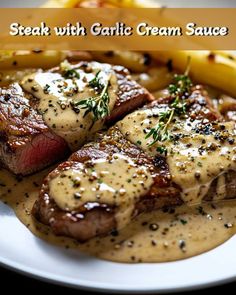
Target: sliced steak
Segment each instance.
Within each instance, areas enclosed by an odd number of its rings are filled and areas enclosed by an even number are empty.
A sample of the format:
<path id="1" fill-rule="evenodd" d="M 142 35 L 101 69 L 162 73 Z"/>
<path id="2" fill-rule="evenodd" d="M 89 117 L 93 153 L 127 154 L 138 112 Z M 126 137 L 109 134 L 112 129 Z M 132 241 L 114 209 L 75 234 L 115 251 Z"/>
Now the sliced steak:
<path id="1" fill-rule="evenodd" d="M 132 80 L 127 69 L 121 66 L 112 66 L 115 72 L 117 77 L 118 88 L 117 95 L 117 99 L 111 114 L 108 117 L 106 121 L 110 125 L 115 122 L 119 119 L 123 118 L 124 116 L 142 106 L 146 103 L 154 100 L 154 97 L 144 88 L 139 85 L 136 81 Z"/>
<path id="2" fill-rule="evenodd" d="M 63 110 L 60 118 L 58 113 L 54 112 L 55 116 L 48 118 L 46 114 L 52 105 L 51 99 L 46 97 L 47 103 L 46 109 L 40 109 L 40 98 L 38 95 L 38 89 L 32 84 L 29 88 L 25 89 L 23 81 L 22 85 L 14 84 L 7 88 L 0 88 L 0 160 L 3 166 L 7 168 L 14 173 L 25 175 L 35 172 L 49 165 L 66 157 L 69 152 L 68 141 L 66 136 L 73 132 L 73 149 L 77 149 L 83 144 L 81 132 L 89 137 L 90 130 L 83 130 L 83 118 L 77 119 L 77 114 L 73 113 L 75 120 L 75 125 L 69 126 L 63 137 L 64 131 L 67 127 Z M 112 112 L 106 120 L 109 124 L 115 121 L 131 111 L 142 105 L 153 97 L 148 92 L 134 81 L 130 79 L 129 72 L 122 67 L 115 66 L 114 70 L 117 76 L 117 91 L 115 104 Z M 73 65 L 71 69 L 78 68 L 88 72 L 91 64 L 87 62 L 80 62 L 79 64 Z M 47 89 L 43 91 L 44 96 L 54 84 L 54 80 L 50 86 L 50 81 L 46 79 L 45 84 Z M 60 121 L 62 133 L 58 132 L 54 120 Z M 62 70 L 59 68 L 55 68 L 47 73 L 60 73 Z M 32 78 L 35 74 L 26 77 L 27 82 L 34 83 Z M 80 80 L 79 75 L 74 78 L 73 73 L 70 80 L 74 83 L 76 79 Z M 103 128 L 104 121 L 96 129 Z M 80 97 L 81 93 L 76 93 L 76 96 Z M 38 73 L 38 75 L 45 75 L 46 73 Z M 66 84 L 66 82 L 60 81 Z"/>
<path id="3" fill-rule="evenodd" d="M 129 70 L 122 66 L 116 65 L 112 66 L 108 64 L 90 62 L 84 61 L 80 62 L 75 64 L 71 64 L 71 69 L 77 69 L 82 70 L 88 73 L 92 70 L 90 69 L 96 68 L 96 63 L 99 67 L 99 65 L 104 66 L 106 71 L 106 66 L 111 67 L 111 71 L 114 71 L 117 81 L 118 86 L 117 91 L 117 97 L 114 106 L 110 115 L 106 118 L 106 122 L 110 125 L 123 117 L 130 112 L 140 107 L 146 103 L 155 100 L 151 93 L 148 92 L 145 88 L 141 86 L 134 80 L 131 77 Z M 49 72 L 56 73 L 62 73 L 62 69 L 60 67 L 56 67 Z"/>
<path id="4" fill-rule="evenodd" d="M 29 100 L 23 92 L 21 88 L 18 84 L 14 84 L 6 89 L 0 89 L 0 160 L 3 166 L 7 168 L 16 174 L 29 174 L 39 170 L 63 158 L 68 152 L 68 148 L 65 141 L 50 130 L 45 124 L 41 115 L 30 105 Z"/>
<path id="5" fill-rule="evenodd" d="M 154 102 L 139 111 L 130 114 L 105 133 L 100 134 L 95 142 L 87 144 L 49 174 L 44 181 L 39 197 L 33 209 L 33 215 L 41 222 L 50 226 L 55 234 L 68 236 L 81 241 L 85 241 L 98 235 L 104 235 L 125 225 L 134 217 L 143 212 L 180 205 L 187 201 L 193 202 L 188 195 L 191 187 L 186 190 L 178 182 L 170 164 L 171 149 L 184 145 L 182 150 L 191 148 L 195 140 L 201 141 L 197 153 L 204 158 L 210 157 L 214 160 L 215 151 L 219 149 L 218 157 L 226 157 L 221 152 L 228 151 L 227 158 L 223 158 L 227 163 L 225 168 L 220 167 L 215 174 L 210 175 L 211 170 L 207 170 L 212 184 L 207 187 L 201 183 L 201 175 L 197 169 L 194 170 L 195 184 L 199 182 L 199 194 L 204 191 L 200 199 L 196 193 L 196 201 L 212 201 L 230 198 L 236 198 L 235 165 L 228 157 L 229 152 L 233 152 L 234 140 L 222 121 L 222 117 L 213 107 L 203 87 L 197 86 L 193 90 L 186 102 L 188 111 L 179 122 L 176 118 L 170 128 L 173 132 L 173 140 L 168 148 L 168 156 L 159 153 L 149 145 L 146 149 L 140 139 L 139 132 L 143 133 L 142 138 L 145 139 L 145 124 L 152 124 L 163 110 L 173 101 L 171 97 L 158 102 Z M 119 193 L 114 192 L 115 201 L 102 198 L 102 190 L 110 191 L 109 185 L 116 189 L 114 181 L 119 182 L 120 177 L 123 181 Z M 138 172 L 145 166 L 153 182 L 144 174 L 145 181 L 141 182 L 137 175 L 144 172 L 130 174 L 133 162 Z M 131 165 L 123 174 L 125 178 L 118 172 L 119 166 L 115 160 L 118 156 L 127 159 L 123 166 Z M 133 184 L 133 188 L 126 193 L 123 200 L 118 204 L 117 200 L 127 188 L 126 182 Z M 180 174 L 184 177 L 188 172 L 181 162 L 176 162 Z M 96 164 L 104 161 L 109 164 L 107 170 L 102 168 L 102 175 L 97 168 Z M 131 213 L 124 223 L 120 222 L 120 215 L 127 216 L 123 209 L 125 205 Z M 100 182 L 100 176 L 109 172 L 110 181 Z M 181 121 L 188 132 L 181 137 L 179 131 Z M 84 180 L 83 175 L 89 179 L 85 187 L 85 199 L 83 194 L 84 190 Z M 189 154 L 189 166 L 197 160 Z M 59 189 L 60 199 L 53 188 L 53 182 Z M 204 163 L 196 162 L 196 167 L 204 167 Z M 187 140 L 191 138 L 191 134 L 195 134 L 192 144 Z M 213 167 L 218 165 L 217 158 L 216 162 L 209 162 Z M 137 193 L 130 203 L 130 196 L 135 192 Z M 139 183 L 143 184 L 143 190 L 139 188 Z M 214 144 L 209 141 L 214 137 Z M 63 207 L 60 198 L 64 199 Z M 128 120 L 133 116 L 133 121 Z M 95 190 L 99 192 L 94 195 Z M 81 174 L 76 173 L 82 170 Z M 208 156 L 204 156 L 207 151 Z M 116 175 L 114 179 L 112 175 Z"/>
<path id="6" fill-rule="evenodd" d="M 179 205 L 183 202 L 180 197 L 180 189 L 171 182 L 166 164 L 162 157 L 158 157 L 154 159 L 150 158 L 135 145 L 126 140 L 117 127 L 111 127 L 106 135 L 102 134 L 100 139 L 96 143 L 94 142 L 86 145 L 81 149 L 70 157 L 68 161 L 63 163 L 48 175 L 44 181 L 40 194 L 39 199 L 35 204 L 33 211 L 33 215 L 41 222 L 51 226 L 54 233 L 60 235 L 70 236 L 80 241 L 85 241 L 97 235 L 102 235 L 116 229 L 117 224 L 114 215 L 117 208 L 98 202 L 88 203 L 73 211 L 64 211 L 60 209 L 50 195 L 50 181 L 68 169 L 76 169 L 77 163 L 87 163 L 94 160 L 107 159 L 115 153 L 120 153 L 135 161 L 138 166 L 146 166 L 151 168 L 155 183 L 147 194 L 137 202 L 135 209 L 132 215 L 135 216 L 144 211 L 161 208 L 166 205 Z"/>

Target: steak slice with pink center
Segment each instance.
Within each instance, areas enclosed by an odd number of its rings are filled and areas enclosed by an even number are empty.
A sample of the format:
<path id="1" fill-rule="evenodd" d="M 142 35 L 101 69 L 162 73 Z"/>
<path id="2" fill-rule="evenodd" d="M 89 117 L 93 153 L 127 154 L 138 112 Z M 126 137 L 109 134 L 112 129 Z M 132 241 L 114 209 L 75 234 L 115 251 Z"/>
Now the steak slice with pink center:
<path id="1" fill-rule="evenodd" d="M 20 84 L 15 83 L 6 88 L 0 89 L 0 161 L 3 166 L 16 174 L 27 175 L 40 170 L 66 157 L 71 150 L 76 150 L 98 130 L 102 129 L 104 124 L 111 124 L 142 105 L 146 102 L 152 100 L 152 95 L 132 79 L 127 69 L 120 66 L 114 66 L 93 62 L 81 62 L 75 65 L 65 64 L 70 68 L 66 70 L 61 66 L 46 72 L 37 72 L 36 77 L 43 79 L 41 92 L 38 91 L 34 74 L 25 77 Z M 98 95 L 95 90 L 90 87 L 90 79 L 93 79 L 96 73 L 100 74 L 101 78 L 112 73 L 114 82 L 112 87 L 109 83 L 110 93 L 113 93 L 113 106 L 108 113 L 108 116 L 101 119 L 97 129 L 91 130 L 84 124 L 85 118 L 80 110 L 73 110 L 73 99 L 78 100 L 85 99 L 89 96 Z M 72 99 L 70 92 L 72 88 L 76 90 Z M 45 109 L 40 105 L 44 100 Z M 72 136 L 73 136 L 73 145 L 70 145 Z M 92 120 L 92 114 L 90 114 L 90 120 Z M 49 118 L 48 113 L 52 114 Z M 66 115 L 67 111 L 71 112 Z"/>
<path id="2" fill-rule="evenodd" d="M 64 140 L 51 131 L 45 124 L 41 115 L 30 105 L 30 101 L 23 92 L 21 88 L 18 84 L 12 84 L 9 88 L 0 90 L 0 158 L 2 165 L 14 173 L 24 175 L 33 173 L 63 158 L 69 152 L 67 144 Z"/>

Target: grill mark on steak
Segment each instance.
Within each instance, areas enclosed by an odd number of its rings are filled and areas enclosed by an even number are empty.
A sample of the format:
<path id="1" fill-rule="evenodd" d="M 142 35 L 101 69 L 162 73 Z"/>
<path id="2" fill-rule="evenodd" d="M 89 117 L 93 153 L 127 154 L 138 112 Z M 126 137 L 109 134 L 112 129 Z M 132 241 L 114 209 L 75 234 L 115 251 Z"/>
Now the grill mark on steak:
<path id="1" fill-rule="evenodd" d="M 46 167 L 66 157 L 69 153 L 69 149 L 64 139 L 54 133 L 45 123 L 41 114 L 37 110 L 39 100 L 23 91 L 21 87 L 16 83 L 6 88 L 0 89 L 0 161 L 3 166 L 16 174 L 20 174 L 25 175 L 33 173 Z M 110 116 L 105 120 L 109 125 L 125 115 L 129 112 L 141 106 L 147 101 L 152 99 L 151 94 L 133 80 L 131 80 L 128 70 L 120 66 L 113 66 L 114 70 L 117 75 L 118 83 L 118 94 L 114 109 Z M 85 68 L 89 66 L 89 62 L 81 62 L 73 66 L 76 67 L 83 65 Z M 50 72 L 57 72 L 60 68 L 54 68 Z"/>

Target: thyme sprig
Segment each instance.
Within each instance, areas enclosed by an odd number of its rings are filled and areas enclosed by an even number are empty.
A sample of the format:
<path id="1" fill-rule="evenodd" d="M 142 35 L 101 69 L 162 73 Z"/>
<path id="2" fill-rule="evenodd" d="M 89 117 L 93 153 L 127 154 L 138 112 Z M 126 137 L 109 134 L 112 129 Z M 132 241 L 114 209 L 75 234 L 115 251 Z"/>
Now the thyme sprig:
<path id="1" fill-rule="evenodd" d="M 93 79 L 89 81 L 88 85 L 94 89 L 96 91 L 97 95 L 90 97 L 87 98 L 80 101 L 72 102 L 72 109 L 78 113 L 81 109 L 85 109 L 86 110 L 83 116 L 84 117 L 85 117 L 90 113 L 92 113 L 93 117 L 93 123 L 91 127 L 89 128 L 91 128 L 96 121 L 105 117 L 109 115 L 109 104 L 110 100 L 108 92 L 108 88 L 110 83 L 110 78 L 109 76 L 105 84 L 100 81 L 99 75 L 100 71 L 98 71 Z"/>
<path id="2" fill-rule="evenodd" d="M 77 69 L 67 69 L 62 72 L 63 77 L 67 79 L 71 79 L 75 78 L 80 79 L 80 74 L 75 70 Z"/>
<path id="3" fill-rule="evenodd" d="M 70 64 L 67 60 L 63 61 L 60 65 L 61 72 L 63 77 L 67 79 L 71 79 L 75 78 L 80 79 L 80 75 L 78 71 L 76 71 L 80 68 L 79 67 L 75 68 L 73 68 L 71 64 Z"/>
<path id="4" fill-rule="evenodd" d="M 88 82 L 89 86 L 93 88 L 97 91 L 101 90 L 100 91 L 104 88 L 104 86 L 100 81 L 99 75 L 101 71 L 100 69 L 96 74 L 94 78 Z"/>
<path id="5" fill-rule="evenodd" d="M 179 116 L 186 113 L 186 99 L 190 94 L 190 89 L 192 85 L 191 80 L 188 75 L 190 66 L 190 60 L 188 60 L 187 67 L 185 73 L 181 75 L 175 75 L 174 78 L 173 84 L 170 84 L 168 88 L 172 102 L 168 108 L 164 111 L 159 113 L 159 121 L 157 125 L 151 129 L 147 135 L 146 135 L 145 139 L 152 137 L 153 141 L 148 145 L 151 146 L 158 141 L 160 142 L 164 142 L 173 138 L 173 137 L 169 131 L 168 128 L 172 121 L 174 116 Z M 162 154 L 166 154 L 167 152 L 166 147 L 162 145 L 162 146 L 157 147 L 157 151 Z"/>

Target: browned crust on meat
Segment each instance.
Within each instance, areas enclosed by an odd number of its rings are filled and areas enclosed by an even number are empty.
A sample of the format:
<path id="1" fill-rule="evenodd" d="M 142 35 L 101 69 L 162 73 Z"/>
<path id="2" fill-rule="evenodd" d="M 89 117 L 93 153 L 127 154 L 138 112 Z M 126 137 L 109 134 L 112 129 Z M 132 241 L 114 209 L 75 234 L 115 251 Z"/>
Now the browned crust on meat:
<path id="1" fill-rule="evenodd" d="M 50 225 L 54 233 L 58 235 L 63 235 L 72 237 L 76 238 L 81 241 L 85 241 L 90 238 L 97 235 L 101 235 L 105 234 L 111 230 L 116 227 L 114 216 L 114 212 L 113 208 L 109 208 L 106 204 L 100 204 L 96 203 L 90 204 L 86 204 L 82 207 L 75 211 L 71 212 L 67 212 L 60 209 L 54 201 L 49 195 L 49 184 L 50 180 L 60 174 L 63 169 L 70 168 L 77 163 L 69 161 L 71 162 L 65 162 L 58 166 L 59 167 L 52 172 L 48 176 L 44 181 L 40 194 L 39 200 L 35 204 L 33 208 L 32 214 L 36 217 L 36 219 L 45 224 Z M 79 225 L 79 234 L 78 231 L 78 223 Z"/>
<path id="2" fill-rule="evenodd" d="M 112 208 L 105 204 L 93 203 L 85 204 L 74 212 L 68 212 L 61 210 L 49 196 L 49 182 L 60 173 L 64 170 L 74 166 L 79 162 L 82 163 L 91 160 L 102 158 L 106 158 L 115 153 L 120 153 L 129 157 L 137 164 L 148 166 L 152 172 L 154 179 L 154 184 L 147 195 L 142 197 L 136 205 L 133 215 L 134 216 L 144 211 L 148 211 L 170 205 L 180 205 L 182 202 L 180 196 L 180 189 L 171 182 L 167 165 L 162 157 L 154 158 L 148 157 L 144 152 L 135 145 L 126 140 L 117 127 L 111 127 L 106 134 L 100 134 L 97 141 L 86 145 L 81 149 L 70 157 L 68 161 L 62 164 L 45 178 L 39 198 L 34 208 L 33 213 L 38 220 L 51 226 L 54 232 L 57 234 L 70 236 L 80 241 L 84 241 L 94 236 L 93 234 L 89 236 L 88 232 L 92 233 L 96 232 L 96 235 L 106 234 L 116 228 L 116 224 L 114 214 L 116 208 Z M 97 224 L 93 230 L 88 227 L 93 224 L 89 221 L 94 218 L 91 212 L 94 212 L 105 225 L 106 230 L 98 228 Z M 77 225 L 77 230 L 70 231 L 69 226 L 74 223 Z M 88 221 L 87 226 L 86 233 L 84 233 L 84 227 L 83 220 Z M 66 221 L 61 228 L 57 225 L 62 224 L 62 220 Z"/>
<path id="3" fill-rule="evenodd" d="M 145 211 L 150 211 L 167 207 L 177 206 L 183 204 L 181 197 L 181 190 L 177 185 L 172 182 L 167 163 L 163 156 L 150 157 L 146 154 L 138 147 L 127 140 L 116 127 L 111 127 L 107 133 L 98 135 L 97 141 L 88 144 L 71 156 L 66 165 L 75 165 L 72 163 L 85 162 L 94 159 L 104 158 L 115 153 L 120 153 L 128 156 L 139 165 L 144 165 L 148 166 L 153 175 L 154 183 L 150 189 L 150 191 L 137 202 L 133 214 L 135 216 Z M 68 218 L 67 213 L 57 207 L 52 210 L 57 214 L 51 213 L 50 218 L 44 219 L 51 207 L 56 205 L 48 194 L 48 184 L 54 176 L 53 171 L 46 179 L 42 188 L 39 199 L 36 204 L 34 209 L 34 213 L 37 219 L 47 224 L 51 225 L 53 230 L 56 234 L 69 236 L 81 241 L 84 241 L 96 235 L 85 235 L 80 225 L 81 219 L 73 217 L 70 224 L 62 222 L 64 214 Z M 193 119 L 207 119 L 211 122 L 220 121 L 222 118 L 219 112 L 214 109 L 206 92 L 201 86 L 197 86 L 192 89 L 192 93 L 187 101 L 189 116 Z M 84 204 L 82 207 L 77 209 L 73 214 L 82 214 L 83 221 L 87 221 L 90 226 L 90 218 L 93 218 L 92 211 L 102 207 L 104 211 L 109 210 L 109 215 L 104 215 L 107 231 L 103 231 L 102 234 L 106 234 L 113 230 L 116 225 L 115 220 L 115 212 L 116 208 L 110 208 L 105 204 L 95 204 L 95 209 L 93 204 Z M 170 103 L 171 98 L 169 97 L 144 107 L 151 108 L 156 105 Z M 234 191 L 235 185 L 233 179 L 234 173 L 228 173 L 226 177 L 230 178 L 232 183 L 229 195 Z M 62 225 L 61 230 L 58 226 L 56 232 L 53 225 L 58 218 L 58 224 Z M 72 234 L 67 227 L 72 223 L 75 229 Z M 209 195 L 214 192 L 215 182 L 213 184 L 209 191 Z M 59 166 L 55 173 L 57 173 L 65 168 L 63 166 Z M 88 230 L 90 233 L 95 232 L 89 229 Z M 99 214 L 103 214 L 102 210 Z M 96 234 L 98 231 L 96 226 Z M 89 211 L 91 214 L 87 215 Z M 111 222 L 111 215 L 113 218 Z"/>
<path id="4" fill-rule="evenodd" d="M 54 136 L 58 143 L 63 145 L 64 140 L 58 136 L 51 130 L 46 125 L 41 114 L 39 114 L 37 110 L 38 100 L 32 96 L 23 92 L 21 88 L 18 84 L 14 84 L 7 88 L 0 89 L 0 157 L 2 164 L 14 173 L 28 174 L 36 171 L 38 167 L 33 167 L 33 169 L 25 171 L 17 169 L 16 164 L 17 160 L 15 155 L 18 151 L 23 150 L 27 144 L 32 144 L 35 137 L 41 134 L 52 138 Z M 113 69 L 117 76 L 118 87 L 117 98 L 113 112 L 106 120 L 109 125 L 131 111 L 141 106 L 147 101 L 152 99 L 152 96 L 142 87 L 133 80 L 131 78 L 128 70 L 120 66 L 114 66 Z M 86 72 L 86 69 L 91 63 L 82 61 L 74 65 L 74 67 L 82 67 Z M 68 150 L 67 143 L 64 143 L 65 147 L 65 157 Z M 48 164 L 41 162 L 42 166 L 38 170 L 45 167 Z M 60 71 L 59 67 L 50 70 L 56 72 Z"/>
<path id="5" fill-rule="evenodd" d="M 6 88 L 0 89 L 0 161 L 3 166 L 16 174 L 29 174 L 44 168 L 46 166 L 51 164 L 60 157 L 65 156 L 68 151 L 68 147 L 65 141 L 52 132 L 46 125 L 41 114 L 40 114 L 34 109 L 35 101 L 31 96 L 24 93 L 19 85 L 15 83 Z M 29 145 L 36 146 L 41 139 L 42 144 L 46 144 L 46 142 L 53 144 L 55 142 L 56 146 L 60 146 L 61 151 L 58 151 L 58 158 L 49 160 L 48 158 L 42 158 L 40 162 L 38 162 L 37 167 L 30 167 L 24 166 L 24 163 L 19 163 L 19 160 L 23 154 L 22 153 Z M 33 155 L 26 155 L 30 162 Z M 41 152 L 36 150 L 35 150 L 35 152 Z"/>
<path id="6" fill-rule="evenodd" d="M 225 177 L 225 183 L 224 187 L 226 194 L 225 200 L 226 199 L 235 199 L 236 197 L 236 171 L 230 170 L 226 172 L 222 175 Z M 203 200 L 208 202 L 213 200 L 214 196 L 218 195 L 217 194 L 217 186 L 219 178 L 218 177 L 213 180 L 209 189 L 207 193 L 204 198 L 205 199 Z"/>
<path id="7" fill-rule="evenodd" d="M 207 92 L 202 85 L 197 85 L 193 87 L 192 86 L 192 90 L 191 94 L 186 101 L 188 110 L 188 116 L 194 120 L 197 119 L 207 119 L 211 122 L 219 121 L 223 120 L 223 118 L 221 114 L 214 106 Z M 159 98 L 152 103 L 144 107 L 145 108 L 151 108 L 155 106 L 169 104 L 174 100 L 174 98 L 170 96 L 168 96 L 163 98 Z"/>
<path id="8" fill-rule="evenodd" d="M 122 118 L 127 114 L 136 109 L 142 106 L 146 103 L 152 101 L 154 98 L 145 88 L 141 86 L 134 80 L 131 77 L 129 70 L 122 66 L 114 65 L 112 68 L 117 78 L 118 87 L 117 94 L 117 98 L 113 109 L 110 115 L 106 119 L 106 121 L 109 125 Z M 86 61 L 82 61 L 78 63 L 73 63 L 73 68 L 80 68 L 86 71 L 86 68 L 90 68 L 90 62 Z M 51 70 L 53 72 L 60 72 L 60 68 L 56 67 Z"/>
<path id="9" fill-rule="evenodd" d="M 34 136 L 41 133 L 45 133 L 49 131 L 48 127 L 45 124 L 41 115 L 30 106 L 29 101 L 25 96 L 21 88 L 18 84 L 14 84 L 6 88 L 0 89 L 0 140 L 5 143 L 8 149 L 13 152 L 21 143 L 28 142 L 31 140 L 32 136 Z"/>
<path id="10" fill-rule="evenodd" d="M 117 99 L 113 110 L 111 114 L 107 119 L 107 121 L 110 124 L 114 122 L 115 120 L 123 118 L 127 114 L 136 109 L 142 106 L 149 101 L 149 102 L 154 99 L 152 95 L 144 88 L 139 85 L 136 81 L 132 80 L 129 71 L 125 68 L 121 66 L 114 66 L 113 68 L 116 74 L 117 78 L 118 88 L 117 95 Z"/>

